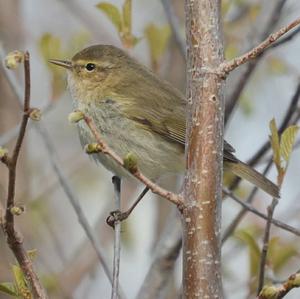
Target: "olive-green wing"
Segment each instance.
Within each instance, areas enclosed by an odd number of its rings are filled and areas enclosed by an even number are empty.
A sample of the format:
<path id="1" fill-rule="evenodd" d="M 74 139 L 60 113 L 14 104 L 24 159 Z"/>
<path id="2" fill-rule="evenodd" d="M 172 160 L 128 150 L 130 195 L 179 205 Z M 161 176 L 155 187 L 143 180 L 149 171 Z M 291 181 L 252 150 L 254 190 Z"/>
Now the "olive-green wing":
<path id="1" fill-rule="evenodd" d="M 167 82 L 162 80 L 149 70 L 139 65 L 135 65 L 135 69 L 139 69 L 139 72 L 135 71 L 129 76 L 127 78 L 128 85 L 134 87 L 130 89 L 127 88 L 127 99 L 122 99 L 123 105 L 120 106 L 122 111 L 126 117 L 135 121 L 144 129 L 156 133 L 161 137 L 166 139 L 171 142 L 181 145 L 184 151 L 186 128 L 186 101 L 184 96 L 175 88 Z M 232 162 L 238 160 L 233 156 L 234 149 L 225 140 L 224 145 L 224 158 Z"/>
<path id="2" fill-rule="evenodd" d="M 131 117 L 131 119 L 142 125 L 144 129 L 154 132 L 171 142 L 174 142 L 181 145 L 184 150 L 185 142 L 186 127 L 185 118 L 185 110 L 176 108 L 170 111 L 164 107 L 160 107 L 160 113 L 156 113 L 157 109 L 153 111 L 149 108 L 147 111 L 138 109 L 134 112 L 134 117 Z M 234 155 L 235 150 L 228 142 L 224 140 L 224 159 L 228 161 L 234 162 L 238 162 L 237 158 Z M 164 113 L 161 112 L 164 111 Z"/>

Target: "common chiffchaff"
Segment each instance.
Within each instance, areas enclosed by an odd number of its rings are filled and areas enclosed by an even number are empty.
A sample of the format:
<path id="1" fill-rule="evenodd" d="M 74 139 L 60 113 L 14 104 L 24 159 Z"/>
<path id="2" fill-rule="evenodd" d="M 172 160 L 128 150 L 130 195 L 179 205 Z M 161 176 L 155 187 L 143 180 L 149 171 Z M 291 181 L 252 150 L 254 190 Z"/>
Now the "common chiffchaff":
<path id="1" fill-rule="evenodd" d="M 175 88 L 165 81 L 159 78 L 151 71 L 126 54 L 123 50 L 110 45 L 96 45 L 87 48 L 76 54 L 70 61 L 58 60 L 50 60 L 50 62 L 63 67 L 67 69 L 68 77 L 68 86 L 74 102 L 74 106 L 88 115 L 92 118 L 103 138 L 108 144 L 120 157 L 124 157 L 127 153 L 132 153 L 137 157 L 139 169 L 148 177 L 155 180 L 166 174 L 184 172 L 184 156 L 186 124 L 186 101 L 184 96 Z M 224 169 L 231 172 L 240 177 L 249 181 L 274 197 L 279 197 L 278 187 L 251 167 L 240 161 L 233 154 L 234 150 L 228 143 L 224 141 Z M 120 177 L 128 176 L 128 172 L 113 161 L 109 156 L 99 153 L 96 158 L 108 169 Z M 78 126 L 82 145 L 94 142 L 94 138 L 91 132 L 84 122 L 80 122 Z"/>

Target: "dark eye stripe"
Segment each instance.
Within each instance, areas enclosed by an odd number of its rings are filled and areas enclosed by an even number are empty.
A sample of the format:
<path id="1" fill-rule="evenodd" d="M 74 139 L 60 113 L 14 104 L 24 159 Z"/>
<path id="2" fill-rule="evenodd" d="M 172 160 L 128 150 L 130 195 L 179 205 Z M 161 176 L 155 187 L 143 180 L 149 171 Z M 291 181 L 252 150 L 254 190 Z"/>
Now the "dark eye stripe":
<path id="1" fill-rule="evenodd" d="M 87 69 L 85 70 L 92 71 L 96 68 L 96 65 L 92 63 L 87 63 L 89 64 L 86 64 L 85 68 Z"/>

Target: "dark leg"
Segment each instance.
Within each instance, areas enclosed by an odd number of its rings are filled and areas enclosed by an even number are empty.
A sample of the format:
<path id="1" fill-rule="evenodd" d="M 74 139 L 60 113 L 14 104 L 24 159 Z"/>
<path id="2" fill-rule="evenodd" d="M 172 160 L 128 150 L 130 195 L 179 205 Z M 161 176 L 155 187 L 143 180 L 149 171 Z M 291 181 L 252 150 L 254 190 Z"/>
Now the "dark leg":
<path id="1" fill-rule="evenodd" d="M 112 227 L 114 227 L 115 222 L 118 221 L 122 221 L 128 218 L 131 213 L 146 194 L 149 190 L 148 186 L 147 188 L 146 186 L 140 195 L 139 195 L 137 199 L 133 204 L 127 211 L 122 213 L 120 210 L 114 211 L 110 213 L 106 220 L 107 224 L 111 226 Z"/>

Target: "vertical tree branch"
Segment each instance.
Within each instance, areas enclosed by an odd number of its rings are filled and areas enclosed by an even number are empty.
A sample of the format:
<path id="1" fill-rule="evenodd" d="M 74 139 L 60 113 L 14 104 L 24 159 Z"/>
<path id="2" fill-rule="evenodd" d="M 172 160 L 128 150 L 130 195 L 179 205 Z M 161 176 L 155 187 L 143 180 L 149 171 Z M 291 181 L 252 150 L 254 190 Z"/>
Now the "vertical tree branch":
<path id="1" fill-rule="evenodd" d="M 114 248 L 113 269 L 113 275 L 112 292 L 111 299 L 118 299 L 119 297 L 118 292 L 119 294 L 118 288 L 119 290 L 119 273 L 120 265 L 121 237 L 121 221 L 117 219 L 114 223 Z M 118 176 L 113 176 L 112 181 L 114 186 L 115 202 L 115 209 L 116 211 L 120 211 L 121 205 L 121 180 Z"/>
<path id="2" fill-rule="evenodd" d="M 221 0 L 203 0 L 199 1 L 185 0 L 186 18 L 187 56 L 187 100 L 188 98 L 186 159 L 187 169 L 184 188 L 185 205 L 183 211 L 183 290 L 184 298 L 223 298 L 220 261 L 220 237 L 222 176 L 223 128 L 224 106 L 222 91 L 223 80 L 212 70 L 217 68 L 223 61 L 223 47 L 221 23 Z"/>
<path id="3" fill-rule="evenodd" d="M 22 238 L 15 228 L 14 214 L 11 209 L 15 206 L 15 194 L 16 172 L 17 163 L 24 138 L 30 114 L 30 67 L 29 54 L 27 51 L 24 55 L 24 65 L 25 87 L 24 97 L 23 114 L 19 132 L 15 146 L 11 157 L 7 156 L 4 162 L 7 165 L 9 174 L 8 183 L 8 187 L 6 205 L 4 229 L 7 237 L 7 242 L 15 256 L 32 290 L 34 297 L 43 299 L 47 298 L 46 292 L 41 284 L 33 266 L 32 262 L 23 246 L 23 242 Z"/>

